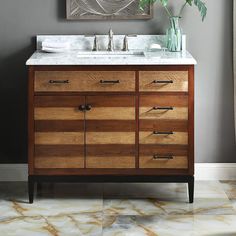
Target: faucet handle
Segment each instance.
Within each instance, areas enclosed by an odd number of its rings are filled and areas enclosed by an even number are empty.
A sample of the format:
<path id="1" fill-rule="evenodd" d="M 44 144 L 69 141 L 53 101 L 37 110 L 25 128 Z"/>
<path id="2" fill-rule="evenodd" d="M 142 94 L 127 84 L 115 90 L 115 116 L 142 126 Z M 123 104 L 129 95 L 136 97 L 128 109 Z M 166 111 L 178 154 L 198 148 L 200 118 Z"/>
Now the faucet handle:
<path id="1" fill-rule="evenodd" d="M 128 34 L 130 35 L 125 35 L 123 45 L 123 49 L 121 50 L 125 51 L 129 51 L 128 42 L 128 37 L 137 37 L 137 35 L 133 34 Z"/>
<path id="2" fill-rule="evenodd" d="M 93 47 L 92 51 L 98 51 L 99 49 L 99 45 L 97 36 L 95 34 Z"/>

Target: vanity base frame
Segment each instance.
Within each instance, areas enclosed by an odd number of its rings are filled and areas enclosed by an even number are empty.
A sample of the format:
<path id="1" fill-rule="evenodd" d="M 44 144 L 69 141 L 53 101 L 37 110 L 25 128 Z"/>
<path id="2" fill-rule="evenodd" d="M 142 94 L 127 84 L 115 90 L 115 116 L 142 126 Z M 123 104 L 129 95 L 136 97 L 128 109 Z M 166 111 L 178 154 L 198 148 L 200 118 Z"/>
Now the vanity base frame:
<path id="1" fill-rule="evenodd" d="M 29 202 L 33 204 L 35 183 L 38 185 L 42 183 L 186 183 L 188 184 L 189 202 L 189 203 L 193 203 L 194 197 L 194 176 L 138 176 L 115 176 L 111 175 L 107 176 L 108 175 L 90 176 L 62 176 L 64 175 L 56 176 L 44 176 L 30 175 L 28 176 L 29 196 Z"/>

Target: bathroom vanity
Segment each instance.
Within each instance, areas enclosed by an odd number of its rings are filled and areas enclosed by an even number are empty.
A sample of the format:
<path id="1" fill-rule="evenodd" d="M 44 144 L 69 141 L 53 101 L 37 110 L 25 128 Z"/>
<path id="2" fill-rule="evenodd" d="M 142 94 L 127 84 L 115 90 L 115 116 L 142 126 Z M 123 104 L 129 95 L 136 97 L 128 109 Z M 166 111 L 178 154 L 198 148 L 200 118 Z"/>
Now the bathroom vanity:
<path id="1" fill-rule="evenodd" d="M 29 201 L 33 203 L 34 183 L 47 182 L 175 182 L 188 183 L 189 193 L 189 201 L 193 203 L 194 175 L 194 66 L 196 62 L 188 52 L 172 53 L 163 51 L 152 55 L 130 54 L 117 56 L 113 53 L 103 57 L 83 55 L 80 48 L 66 53 L 49 54 L 38 51 L 26 62 L 29 68 L 28 93 L 28 153 L 29 175 Z M 43 40 L 45 36 L 40 36 L 37 41 Z"/>

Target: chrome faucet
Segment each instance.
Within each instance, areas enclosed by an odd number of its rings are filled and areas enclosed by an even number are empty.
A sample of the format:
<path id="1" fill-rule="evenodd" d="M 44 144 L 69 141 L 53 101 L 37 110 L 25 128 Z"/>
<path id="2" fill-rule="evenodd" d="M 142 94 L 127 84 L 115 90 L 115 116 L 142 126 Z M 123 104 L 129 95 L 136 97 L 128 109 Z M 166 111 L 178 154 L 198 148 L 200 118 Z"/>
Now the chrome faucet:
<path id="1" fill-rule="evenodd" d="M 108 37 L 109 35 L 108 49 L 106 50 L 110 51 L 114 51 L 114 47 L 113 36 L 114 34 L 111 28 L 109 31 Z"/>

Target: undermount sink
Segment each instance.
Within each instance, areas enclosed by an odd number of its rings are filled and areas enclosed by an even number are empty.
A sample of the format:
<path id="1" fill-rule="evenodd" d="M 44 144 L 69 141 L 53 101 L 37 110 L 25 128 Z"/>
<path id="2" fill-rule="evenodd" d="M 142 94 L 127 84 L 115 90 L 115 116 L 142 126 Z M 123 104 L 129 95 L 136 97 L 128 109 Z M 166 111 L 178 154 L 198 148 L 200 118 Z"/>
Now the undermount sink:
<path id="1" fill-rule="evenodd" d="M 77 55 L 77 57 L 83 57 L 95 58 L 102 57 L 102 58 L 106 57 L 110 58 L 111 57 L 120 57 L 124 58 L 129 57 L 143 57 L 145 56 L 144 52 L 140 51 L 130 52 L 132 51 L 86 51 L 82 52 L 79 52 Z"/>

